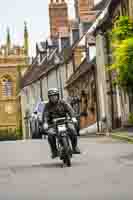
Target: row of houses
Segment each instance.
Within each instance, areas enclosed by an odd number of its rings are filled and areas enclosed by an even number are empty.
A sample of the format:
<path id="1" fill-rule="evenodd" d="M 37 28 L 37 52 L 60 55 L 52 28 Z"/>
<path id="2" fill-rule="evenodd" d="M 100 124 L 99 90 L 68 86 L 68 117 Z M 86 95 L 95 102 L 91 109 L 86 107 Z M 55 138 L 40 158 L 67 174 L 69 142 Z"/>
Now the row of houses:
<path id="1" fill-rule="evenodd" d="M 105 66 L 111 62 L 110 56 L 111 58 L 110 42 L 107 36 L 107 32 L 112 29 L 116 19 L 121 15 L 127 15 L 132 18 L 133 16 L 133 4 L 131 0 L 107 0 L 97 4 L 97 11 L 99 5 L 100 10 L 94 23 L 90 27 L 87 32 L 84 33 L 80 39 L 71 42 L 72 45 L 61 48 L 57 48 L 56 46 L 49 44 L 49 42 L 40 43 L 36 48 L 36 56 L 21 81 L 21 104 L 22 110 L 23 132 L 24 138 L 30 137 L 28 118 L 33 111 L 37 102 L 41 100 L 46 101 L 48 100 L 47 94 L 48 88 L 54 87 L 58 87 L 60 91 L 60 97 L 68 100 L 73 97 L 78 97 L 79 101 L 79 113 L 85 116 L 86 122 L 80 126 L 84 127 L 96 122 L 98 126 L 98 131 L 102 132 L 105 131 L 120 127 L 128 120 L 129 112 L 129 99 L 127 94 L 120 88 L 112 84 L 114 74 L 106 70 Z"/>

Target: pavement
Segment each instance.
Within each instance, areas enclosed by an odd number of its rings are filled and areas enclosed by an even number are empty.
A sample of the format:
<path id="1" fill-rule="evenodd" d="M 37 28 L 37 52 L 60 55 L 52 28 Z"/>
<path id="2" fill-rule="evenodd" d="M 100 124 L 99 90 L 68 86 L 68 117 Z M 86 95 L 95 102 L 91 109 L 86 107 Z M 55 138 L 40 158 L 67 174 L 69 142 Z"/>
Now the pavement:
<path id="1" fill-rule="evenodd" d="M 133 167 L 133 145 L 124 142 L 120 140 L 116 140 L 109 137 L 99 137 L 95 138 L 80 138 L 79 143 L 82 153 L 81 155 L 75 155 L 72 160 L 72 168 L 62 168 L 62 162 L 57 159 L 53 160 L 49 157 L 49 148 L 46 140 L 32 140 L 12 142 L 0 142 L 0 200 L 68 200 L 76 199 L 77 200 L 105 200 L 103 199 L 112 200 L 133 200 L 133 192 L 132 188 L 133 184 L 133 175 L 132 171 Z"/>
<path id="2" fill-rule="evenodd" d="M 81 129 L 79 133 L 80 133 L 81 136 L 84 136 L 89 135 L 87 136 L 95 135 L 97 132 L 97 123 L 95 123 L 85 128 Z"/>
<path id="3" fill-rule="evenodd" d="M 93 124 L 85 128 L 80 130 L 80 136 L 83 137 L 89 137 L 94 136 L 92 137 L 102 136 L 104 135 L 109 136 L 116 139 L 125 141 L 133 143 L 133 127 L 127 128 L 121 128 L 113 130 L 111 133 L 98 133 L 97 130 L 97 123 L 96 123 L 94 124 Z"/>
<path id="4" fill-rule="evenodd" d="M 118 139 L 125 140 L 125 141 L 133 143 L 133 128 L 123 128 L 115 130 L 111 133 L 111 135 L 112 137 L 116 139 Z"/>

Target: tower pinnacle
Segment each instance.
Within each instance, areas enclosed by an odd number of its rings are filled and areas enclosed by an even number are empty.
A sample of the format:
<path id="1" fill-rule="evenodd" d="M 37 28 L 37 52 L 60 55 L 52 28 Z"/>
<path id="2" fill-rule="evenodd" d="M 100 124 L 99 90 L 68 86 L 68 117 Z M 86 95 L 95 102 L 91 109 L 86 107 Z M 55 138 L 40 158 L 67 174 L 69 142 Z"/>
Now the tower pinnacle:
<path id="1" fill-rule="evenodd" d="M 7 27 L 7 36 L 6 40 L 7 50 L 7 54 L 9 54 L 11 48 L 11 44 L 10 31 L 9 27 Z"/>
<path id="2" fill-rule="evenodd" d="M 27 24 L 28 23 L 24 22 L 24 52 L 27 57 L 28 55 L 29 48 L 28 39 L 29 39 L 28 36 Z"/>

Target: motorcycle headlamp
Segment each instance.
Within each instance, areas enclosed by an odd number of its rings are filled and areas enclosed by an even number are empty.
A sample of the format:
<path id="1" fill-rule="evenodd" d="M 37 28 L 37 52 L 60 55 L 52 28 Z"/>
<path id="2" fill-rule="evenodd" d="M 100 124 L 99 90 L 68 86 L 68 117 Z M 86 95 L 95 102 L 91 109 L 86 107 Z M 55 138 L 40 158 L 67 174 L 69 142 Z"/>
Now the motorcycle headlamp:
<path id="1" fill-rule="evenodd" d="M 67 129 L 65 124 L 61 125 L 58 125 L 58 131 L 61 132 L 65 132 Z"/>

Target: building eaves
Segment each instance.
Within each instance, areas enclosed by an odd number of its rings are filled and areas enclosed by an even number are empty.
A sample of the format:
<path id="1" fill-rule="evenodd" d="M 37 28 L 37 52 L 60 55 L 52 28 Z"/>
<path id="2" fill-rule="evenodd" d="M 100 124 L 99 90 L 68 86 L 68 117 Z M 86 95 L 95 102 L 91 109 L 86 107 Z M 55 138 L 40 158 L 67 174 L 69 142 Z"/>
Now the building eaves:
<path id="1" fill-rule="evenodd" d="M 80 41 L 81 45 L 82 43 L 86 43 L 84 41 L 87 35 L 90 34 L 94 34 L 99 27 L 109 18 L 109 12 L 110 6 L 112 3 L 120 1 L 121 0 L 108 0 L 106 4 L 106 6 L 100 14 L 96 19 L 95 21 L 85 34 L 84 36 Z"/>
<path id="2" fill-rule="evenodd" d="M 58 67 L 58 65 L 50 65 L 49 64 L 41 66 L 41 69 L 37 70 L 34 71 L 30 77 L 30 79 L 29 79 L 23 84 L 21 88 L 23 88 L 34 83 L 38 81 L 43 77 L 47 75 L 50 71 Z"/>
<path id="3" fill-rule="evenodd" d="M 86 33 L 84 33 L 82 37 L 77 41 L 76 42 L 72 47 L 72 51 L 73 50 L 77 47 L 80 42 L 80 40 L 81 42 L 84 37 L 85 37 Z"/>
<path id="4" fill-rule="evenodd" d="M 75 82 L 78 81 L 79 78 L 81 77 L 91 69 L 91 66 L 95 65 L 96 61 L 95 63 L 95 58 L 89 63 L 88 64 L 86 59 L 87 58 L 85 58 L 78 68 L 76 70 L 71 76 L 67 82 L 66 83 L 66 87 L 65 85 L 66 89 L 68 87 Z"/>
<path id="5" fill-rule="evenodd" d="M 109 1 L 112 1 L 110 0 L 103 0 L 100 2 L 92 9 L 91 9 L 90 13 L 91 11 L 94 12 L 95 11 L 96 12 L 96 16 L 97 16 L 96 20 L 94 21 L 92 25 L 88 30 L 85 34 L 84 32 L 84 35 L 73 45 L 72 50 L 75 48 L 76 48 L 77 45 L 81 42 L 88 32 L 90 32 L 90 35 L 92 31 L 91 27 L 93 27 L 93 24 L 96 24 L 94 23 L 98 20 L 97 19 L 102 12 L 103 9 L 108 5 Z"/>
<path id="6" fill-rule="evenodd" d="M 114 10 L 120 2 L 122 0 L 107 0 L 106 5 L 105 3 L 105 8 L 104 8 L 99 16 L 96 21 L 93 27 L 91 28 L 94 30 L 90 30 L 94 33 L 96 33 L 97 30 L 106 23 L 109 24 L 108 21 L 111 21 L 114 11 Z"/>
<path id="7" fill-rule="evenodd" d="M 94 6 L 92 10 L 99 11 L 103 10 L 105 7 L 108 1 L 109 0 L 103 0 L 101 1 Z"/>

